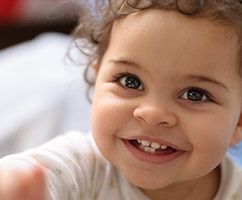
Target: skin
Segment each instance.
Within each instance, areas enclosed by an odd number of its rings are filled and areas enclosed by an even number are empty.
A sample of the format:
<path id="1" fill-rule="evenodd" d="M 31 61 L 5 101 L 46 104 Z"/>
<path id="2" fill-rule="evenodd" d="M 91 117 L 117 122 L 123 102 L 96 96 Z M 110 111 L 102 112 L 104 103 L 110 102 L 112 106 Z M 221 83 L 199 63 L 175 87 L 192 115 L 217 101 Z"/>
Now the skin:
<path id="1" fill-rule="evenodd" d="M 29 169 L 17 169 L 13 168 L 9 169 L 1 169 L 0 172 L 0 199 L 3 200 L 45 200 L 45 180 L 44 173 L 41 168 L 37 166 L 34 166 Z"/>
<path id="2" fill-rule="evenodd" d="M 130 15 L 116 22 L 113 26 L 109 45 L 99 66 L 95 67 L 97 75 L 92 111 L 92 132 L 98 147 L 103 155 L 125 175 L 130 182 L 139 187 L 150 197 L 154 200 L 171 199 L 197 199 L 208 200 L 213 199 L 219 187 L 220 175 L 219 164 L 223 159 L 229 146 L 233 146 L 241 140 L 241 126 L 242 122 L 241 111 L 242 96 L 241 91 L 241 82 L 235 57 L 237 48 L 237 42 L 235 33 L 227 27 L 200 19 L 189 18 L 178 13 L 158 10 L 149 10 Z M 153 141 L 165 141 L 182 151 L 181 155 L 170 161 L 157 164 L 141 160 L 134 156 L 123 142 L 125 141 L 143 137 Z M 198 101 L 189 99 L 187 93 L 193 86 L 207 92 L 200 92 L 195 88 L 196 94 L 201 94 L 202 99 Z M 125 81 L 133 76 L 138 87 L 129 88 Z"/>
<path id="3" fill-rule="evenodd" d="M 228 147 L 240 142 L 242 133 L 241 128 L 242 121 L 241 112 L 241 82 L 235 60 L 237 46 L 235 34 L 230 30 L 222 26 L 216 25 L 200 19 L 191 19 L 177 13 L 157 10 L 150 10 L 130 15 L 115 23 L 112 30 L 110 42 L 100 65 L 95 66 L 97 77 L 92 112 L 92 132 L 98 147 L 104 156 L 124 174 L 130 182 L 139 187 L 150 197 L 154 200 L 176 200 L 185 199 L 208 200 L 212 199 L 218 190 L 220 178 L 220 170 L 218 166 L 225 154 Z M 45 186 L 44 172 L 37 166 L 30 169 L 22 170 L 10 169 L 0 170 L 0 199 L 9 200 L 44 200 Z M 123 140 L 144 137 L 154 141 L 159 140 L 165 141 L 179 149 L 183 153 L 174 159 L 158 164 L 140 160 L 131 153 L 123 142 Z M 192 87 L 200 88 L 212 94 L 202 93 L 202 101 L 196 101 L 188 100 L 187 91 Z M 135 75 L 141 82 L 137 88 L 128 88 L 125 84 L 127 73 Z"/>

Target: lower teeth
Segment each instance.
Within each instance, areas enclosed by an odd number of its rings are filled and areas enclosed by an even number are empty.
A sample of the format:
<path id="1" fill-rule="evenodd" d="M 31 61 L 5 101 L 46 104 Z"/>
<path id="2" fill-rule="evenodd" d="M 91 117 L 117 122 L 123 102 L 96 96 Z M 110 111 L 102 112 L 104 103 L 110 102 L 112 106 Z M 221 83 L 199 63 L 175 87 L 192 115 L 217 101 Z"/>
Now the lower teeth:
<path id="1" fill-rule="evenodd" d="M 143 151 L 151 153 L 155 153 L 156 150 L 150 147 L 145 146 L 141 144 L 140 146 L 139 144 L 139 149 L 143 150 Z"/>
<path id="2" fill-rule="evenodd" d="M 154 153 L 155 153 L 155 149 L 149 147 L 145 147 L 144 150 L 145 152 Z"/>

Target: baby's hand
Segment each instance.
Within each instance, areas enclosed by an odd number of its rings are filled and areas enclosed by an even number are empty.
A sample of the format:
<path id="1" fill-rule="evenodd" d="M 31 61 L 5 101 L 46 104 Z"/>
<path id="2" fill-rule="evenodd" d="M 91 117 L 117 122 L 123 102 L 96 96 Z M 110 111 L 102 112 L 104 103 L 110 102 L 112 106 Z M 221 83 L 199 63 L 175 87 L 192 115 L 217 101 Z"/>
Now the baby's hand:
<path id="1" fill-rule="evenodd" d="M 45 200 L 45 179 L 43 170 L 39 167 L 38 166 L 34 166 L 28 170 L 26 169 L 0 169 L 0 200 Z"/>

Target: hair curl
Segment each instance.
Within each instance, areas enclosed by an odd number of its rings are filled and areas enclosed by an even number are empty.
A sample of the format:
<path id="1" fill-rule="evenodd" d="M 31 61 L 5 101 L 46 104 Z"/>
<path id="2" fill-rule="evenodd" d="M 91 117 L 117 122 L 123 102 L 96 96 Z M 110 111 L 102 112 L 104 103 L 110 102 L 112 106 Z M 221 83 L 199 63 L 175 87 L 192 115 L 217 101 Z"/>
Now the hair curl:
<path id="1" fill-rule="evenodd" d="M 75 45 L 81 52 L 83 54 L 87 56 L 87 67 L 85 71 L 85 80 L 91 88 L 95 83 L 95 79 L 90 77 L 88 71 L 91 65 L 95 63 L 100 63 L 107 47 L 109 42 L 111 29 L 114 21 L 122 18 L 128 15 L 142 10 L 151 9 L 173 10 L 195 18 L 204 18 L 210 21 L 218 23 L 232 28 L 236 31 L 238 38 L 238 54 L 237 56 L 240 74 L 242 71 L 242 0 L 96 0 L 94 5 L 87 5 L 86 1 L 82 2 L 86 5 L 86 11 L 80 19 L 79 24 L 73 32 Z"/>

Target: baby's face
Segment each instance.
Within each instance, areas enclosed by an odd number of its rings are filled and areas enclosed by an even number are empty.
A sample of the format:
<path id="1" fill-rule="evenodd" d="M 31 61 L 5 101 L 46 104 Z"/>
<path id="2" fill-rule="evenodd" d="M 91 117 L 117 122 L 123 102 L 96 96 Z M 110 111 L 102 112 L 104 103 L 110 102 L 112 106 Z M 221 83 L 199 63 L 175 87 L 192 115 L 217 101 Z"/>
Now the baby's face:
<path id="1" fill-rule="evenodd" d="M 232 31 L 200 19 L 191 19 L 176 13 L 157 10 L 150 10 L 137 14 L 130 15 L 114 24 L 112 31 L 110 44 L 104 56 L 97 76 L 92 114 L 92 131 L 98 147 L 104 156 L 112 163 L 121 170 L 126 177 L 134 184 L 142 188 L 148 188 L 152 189 L 165 187 L 170 184 L 201 178 L 206 175 L 210 177 L 210 172 L 221 162 L 230 144 L 238 142 L 236 135 L 241 111 L 241 82 L 236 65 L 236 38 Z"/>

